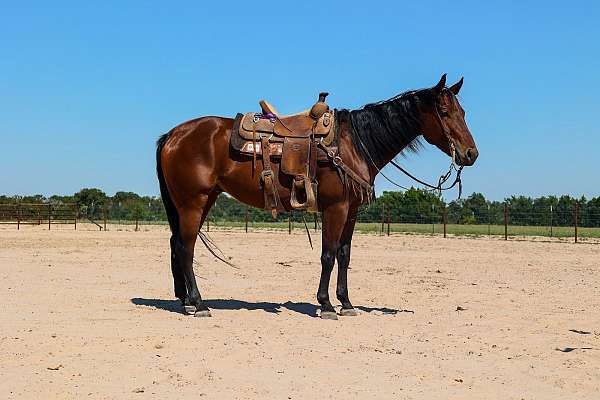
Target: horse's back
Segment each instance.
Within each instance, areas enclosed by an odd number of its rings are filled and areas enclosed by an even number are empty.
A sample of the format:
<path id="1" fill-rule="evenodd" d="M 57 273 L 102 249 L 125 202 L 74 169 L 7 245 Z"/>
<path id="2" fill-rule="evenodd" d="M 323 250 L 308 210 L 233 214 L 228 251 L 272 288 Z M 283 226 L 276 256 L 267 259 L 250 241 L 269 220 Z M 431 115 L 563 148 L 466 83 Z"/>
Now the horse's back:
<path id="1" fill-rule="evenodd" d="M 183 142 L 191 141 L 196 142 L 200 141 L 205 142 L 206 140 L 215 139 L 219 134 L 223 134 L 231 131 L 234 120 L 230 118 L 215 116 L 204 116 L 186 121 L 172 128 L 165 146 L 171 148 L 179 146 Z"/>

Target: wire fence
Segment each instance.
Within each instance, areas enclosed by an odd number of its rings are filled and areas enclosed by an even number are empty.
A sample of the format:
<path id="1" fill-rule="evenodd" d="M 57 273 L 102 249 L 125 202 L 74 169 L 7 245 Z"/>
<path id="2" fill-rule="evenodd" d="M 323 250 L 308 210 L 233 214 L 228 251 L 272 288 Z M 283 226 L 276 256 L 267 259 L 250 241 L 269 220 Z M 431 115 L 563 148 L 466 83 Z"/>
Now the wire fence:
<path id="1" fill-rule="evenodd" d="M 403 213 L 396 209 L 380 207 L 375 214 L 367 207 L 357 215 L 356 232 L 384 235 L 403 233 L 449 236 L 487 236 L 506 240 L 543 238 L 574 241 L 600 242 L 600 213 L 587 210 L 584 214 L 576 202 L 572 207 L 556 211 L 551 206 L 547 211 L 533 210 L 513 210 L 507 203 L 502 207 L 477 209 L 457 214 L 447 207 L 434 208 L 426 213 L 412 211 Z M 83 212 L 74 204 L 51 205 L 47 204 L 0 204 L 0 226 L 22 229 L 36 225 L 43 229 L 64 229 L 110 231 L 146 231 L 159 228 L 168 230 L 168 223 L 164 220 L 144 220 L 131 215 L 126 218 L 109 218 L 115 215 L 109 209 L 96 212 L 92 217 Z M 237 229 L 248 233 L 267 230 L 286 231 L 290 234 L 297 230 L 321 231 L 322 215 L 297 212 L 281 212 L 274 220 L 270 215 L 266 216 L 264 211 L 246 207 L 245 209 L 221 213 L 209 213 L 203 227 L 207 231 L 218 229 Z"/>

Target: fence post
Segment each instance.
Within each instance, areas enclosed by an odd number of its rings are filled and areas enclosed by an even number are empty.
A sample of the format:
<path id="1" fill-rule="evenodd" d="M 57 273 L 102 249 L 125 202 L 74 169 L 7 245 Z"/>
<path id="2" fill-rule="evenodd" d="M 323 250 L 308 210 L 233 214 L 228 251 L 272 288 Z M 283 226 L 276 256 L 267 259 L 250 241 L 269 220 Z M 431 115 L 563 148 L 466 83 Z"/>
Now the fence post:
<path id="1" fill-rule="evenodd" d="M 19 231 L 20 229 L 20 204 L 17 204 L 17 225 Z"/>
<path id="2" fill-rule="evenodd" d="M 390 225 L 391 215 L 391 211 L 388 210 L 387 219 L 387 236 L 390 236 Z"/>
<path id="3" fill-rule="evenodd" d="M 579 203 L 577 202 L 575 203 L 574 218 L 575 237 L 575 243 L 579 242 L 578 241 L 578 226 L 579 208 Z"/>
<path id="4" fill-rule="evenodd" d="M 135 231 L 137 232 L 139 228 L 139 223 L 137 215 L 136 218 L 136 222 Z"/>
<path id="5" fill-rule="evenodd" d="M 292 213 L 291 211 L 288 215 L 288 234 L 292 235 L 291 234 L 292 228 L 292 221 L 291 219 Z"/>
<path id="6" fill-rule="evenodd" d="M 246 206 L 245 213 L 245 233 L 249 232 L 248 231 L 248 212 L 249 214 L 248 206 Z"/>
<path id="7" fill-rule="evenodd" d="M 553 237 L 553 207 L 554 206 L 550 205 L 550 237 Z"/>
<path id="8" fill-rule="evenodd" d="M 318 229 L 317 223 L 318 213 L 315 212 L 314 215 L 314 229 L 316 233 Z"/>
<path id="9" fill-rule="evenodd" d="M 76 231 L 77 227 L 78 210 L 78 207 L 76 206 L 73 207 L 74 213 L 74 228 Z"/>
<path id="10" fill-rule="evenodd" d="M 508 229 L 507 231 L 508 223 L 508 207 L 506 203 L 504 205 L 504 216 L 505 234 L 505 240 L 507 240 L 508 234 Z"/>
<path id="11" fill-rule="evenodd" d="M 488 213 L 488 237 L 491 236 L 491 209 L 490 204 L 487 205 Z"/>
<path id="12" fill-rule="evenodd" d="M 385 215 L 385 204 L 382 204 L 381 222 L 381 229 L 380 234 L 383 235 L 384 233 Z"/>
<path id="13" fill-rule="evenodd" d="M 49 202 L 48 207 L 48 228 L 50 231 L 51 227 L 51 205 Z"/>
<path id="14" fill-rule="evenodd" d="M 207 232 L 210 232 L 210 219 L 208 218 L 206 218 L 207 228 Z"/>
<path id="15" fill-rule="evenodd" d="M 105 208 L 103 211 L 103 221 L 104 231 L 108 230 L 107 229 L 106 224 L 107 226 L 107 213 Z"/>
<path id="16" fill-rule="evenodd" d="M 447 236 L 447 210 L 446 206 L 444 206 L 443 213 L 443 237 L 446 238 Z"/>

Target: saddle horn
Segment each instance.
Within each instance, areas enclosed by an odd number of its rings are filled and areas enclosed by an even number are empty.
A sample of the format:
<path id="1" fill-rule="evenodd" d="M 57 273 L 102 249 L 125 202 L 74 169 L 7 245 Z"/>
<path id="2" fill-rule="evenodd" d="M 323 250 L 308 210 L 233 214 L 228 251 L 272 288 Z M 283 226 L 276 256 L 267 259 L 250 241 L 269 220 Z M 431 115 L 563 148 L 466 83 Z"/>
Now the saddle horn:
<path id="1" fill-rule="evenodd" d="M 316 120 L 318 120 L 323 114 L 329 110 L 329 106 L 325 103 L 325 100 L 329 93 L 327 92 L 322 92 L 320 93 L 319 94 L 318 101 L 312 106 L 309 113 L 310 117 Z"/>

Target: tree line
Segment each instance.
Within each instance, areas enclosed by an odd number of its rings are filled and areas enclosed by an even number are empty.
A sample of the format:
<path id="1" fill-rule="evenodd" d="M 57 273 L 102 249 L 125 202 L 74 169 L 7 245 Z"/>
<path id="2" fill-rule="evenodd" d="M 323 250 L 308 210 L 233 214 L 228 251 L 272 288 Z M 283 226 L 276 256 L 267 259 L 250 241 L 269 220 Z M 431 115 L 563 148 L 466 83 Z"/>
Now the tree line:
<path id="1" fill-rule="evenodd" d="M 426 190 L 412 188 L 402 192 L 392 191 L 384 192 L 372 204 L 362 207 L 358 216 L 358 222 L 380 222 L 388 219 L 392 222 L 417 223 L 440 223 L 445 218 L 448 223 L 459 224 L 503 224 L 506 206 L 510 225 L 553 226 L 573 226 L 575 216 L 575 208 L 578 207 L 578 225 L 583 226 L 596 227 L 600 226 L 600 196 L 589 199 L 584 197 L 576 198 L 566 195 L 560 196 L 544 196 L 535 198 L 524 196 L 512 196 L 502 201 L 487 200 L 482 193 L 474 193 L 465 198 L 447 202 L 435 193 Z M 132 192 L 118 192 L 111 196 L 96 188 L 85 188 L 72 195 L 0 196 L 0 204 L 9 204 L 48 203 L 56 205 L 67 204 L 76 204 L 80 216 L 94 219 L 125 220 L 162 221 L 166 220 L 166 214 L 160 197 L 150 196 L 142 196 Z M 243 221 L 247 214 L 250 221 L 273 221 L 270 211 L 249 207 L 226 195 L 221 195 L 212 208 L 209 217 L 210 221 Z M 292 217 L 299 222 L 302 218 L 302 213 L 292 213 Z M 288 215 L 282 212 L 280 219 L 287 219 Z"/>

